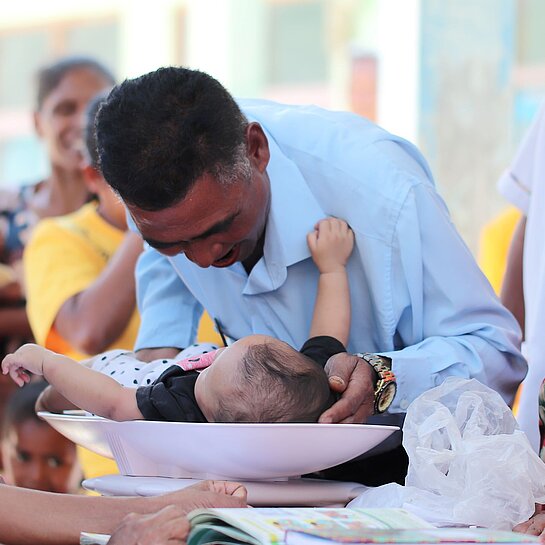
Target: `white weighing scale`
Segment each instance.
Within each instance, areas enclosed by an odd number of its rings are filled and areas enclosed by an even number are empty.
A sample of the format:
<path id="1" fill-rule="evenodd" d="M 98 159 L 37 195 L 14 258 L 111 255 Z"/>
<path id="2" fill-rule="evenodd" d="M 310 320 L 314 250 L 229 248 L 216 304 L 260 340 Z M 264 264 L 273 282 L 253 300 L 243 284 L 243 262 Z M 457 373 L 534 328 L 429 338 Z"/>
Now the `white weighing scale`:
<path id="1" fill-rule="evenodd" d="M 370 450 L 400 428 L 396 426 L 346 424 L 279 423 L 263 424 L 162 422 L 140 420 L 136 421 L 117 422 L 97 417 L 74 414 L 56 414 L 40 411 L 39 416 L 61 433 L 76 443 L 100 455 L 115 459 L 121 474 L 101 477 L 84 481 L 84 487 L 106 495 L 126 496 L 131 495 L 150 496 L 178 490 L 204 479 L 217 479 L 241 482 L 248 489 L 248 504 L 256 506 L 308 506 L 343 505 L 367 489 L 362 484 L 303 478 L 299 475 L 316 472 L 348 461 Z"/>

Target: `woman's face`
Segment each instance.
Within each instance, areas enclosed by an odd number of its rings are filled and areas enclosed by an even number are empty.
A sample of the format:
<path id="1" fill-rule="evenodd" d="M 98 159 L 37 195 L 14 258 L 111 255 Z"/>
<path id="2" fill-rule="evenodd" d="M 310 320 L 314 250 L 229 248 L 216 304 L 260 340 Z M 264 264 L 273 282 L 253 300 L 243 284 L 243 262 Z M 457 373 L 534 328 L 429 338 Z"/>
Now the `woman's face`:
<path id="1" fill-rule="evenodd" d="M 111 86 L 105 78 L 95 70 L 88 68 L 76 68 L 66 73 L 57 86 L 45 98 L 39 111 L 35 113 L 35 125 L 38 136 L 43 140 L 51 164 L 55 167 L 68 170 L 74 170 L 79 168 L 82 156 L 81 151 L 84 114 L 88 102 L 98 93 Z"/>
<path id="2" fill-rule="evenodd" d="M 4 465 L 4 474 L 7 483 L 17 486 L 56 493 L 74 493 L 78 491 L 81 478 L 81 471 L 78 463 L 75 444 L 60 434 L 47 424 L 36 419 L 32 418 L 12 427 L 5 436 L 2 442 L 2 457 Z"/>

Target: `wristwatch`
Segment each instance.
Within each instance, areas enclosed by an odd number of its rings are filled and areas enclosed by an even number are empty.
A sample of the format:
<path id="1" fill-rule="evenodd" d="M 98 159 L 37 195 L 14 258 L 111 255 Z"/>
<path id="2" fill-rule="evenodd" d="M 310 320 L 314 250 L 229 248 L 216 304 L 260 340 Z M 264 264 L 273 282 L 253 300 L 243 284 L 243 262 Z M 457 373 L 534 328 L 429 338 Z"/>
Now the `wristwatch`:
<path id="1" fill-rule="evenodd" d="M 374 392 L 374 411 L 376 415 L 384 412 L 391 406 L 397 390 L 396 378 L 391 369 L 391 359 L 385 356 L 369 353 L 356 353 L 354 355 L 364 360 L 373 368 L 377 375 L 377 380 Z"/>

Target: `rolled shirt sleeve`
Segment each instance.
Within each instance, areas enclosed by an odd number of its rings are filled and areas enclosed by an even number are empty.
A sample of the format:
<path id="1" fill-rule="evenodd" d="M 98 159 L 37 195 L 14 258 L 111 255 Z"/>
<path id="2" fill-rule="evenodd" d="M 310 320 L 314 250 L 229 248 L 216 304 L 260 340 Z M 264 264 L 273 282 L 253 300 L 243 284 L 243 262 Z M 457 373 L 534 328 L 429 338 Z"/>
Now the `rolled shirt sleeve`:
<path id="1" fill-rule="evenodd" d="M 415 183 L 407 193 L 400 211 L 392 246 L 391 288 L 393 317 L 396 321 L 396 343 L 403 349 L 383 353 L 393 359 L 393 369 L 398 379 L 398 394 L 390 410 L 395 413 L 405 411 L 409 403 L 425 391 L 439 384 L 448 376 L 473 377 L 499 392 L 508 403 L 512 402 L 517 386 L 526 374 L 527 366 L 519 351 L 521 335 L 519 327 L 512 315 L 499 303 L 490 285 L 476 265 L 471 254 L 448 217 L 446 206 L 429 183 Z"/>
<path id="2" fill-rule="evenodd" d="M 135 344 L 135 351 L 148 348 L 156 348 L 173 347 L 181 349 L 186 347 L 193 343 L 196 337 L 199 320 L 203 312 L 203 307 L 193 296 L 172 266 L 170 259 L 145 244 L 144 251 L 139 257 L 135 270 L 137 304 L 141 318 L 141 324 Z M 126 216 L 128 228 L 135 233 L 140 234 L 130 214 L 126 210 Z"/>
<path id="3" fill-rule="evenodd" d="M 203 307 L 191 294 L 172 266 L 168 258 L 148 246 L 139 258 L 136 267 L 137 302 L 141 317 L 141 325 L 135 345 L 135 350 L 146 348 L 168 347 L 185 348 L 195 341 L 199 320 L 203 312 Z"/>

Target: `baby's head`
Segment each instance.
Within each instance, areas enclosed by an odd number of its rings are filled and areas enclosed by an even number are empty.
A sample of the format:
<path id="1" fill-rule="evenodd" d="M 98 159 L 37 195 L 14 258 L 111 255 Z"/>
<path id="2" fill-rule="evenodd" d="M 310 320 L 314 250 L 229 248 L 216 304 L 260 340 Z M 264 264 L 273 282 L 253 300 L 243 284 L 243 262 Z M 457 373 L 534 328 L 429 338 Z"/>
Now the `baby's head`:
<path id="1" fill-rule="evenodd" d="M 334 397 L 330 390 L 326 373 L 320 365 L 283 342 L 265 335 L 251 335 L 236 342 L 232 345 L 219 351 L 211 366 L 200 373 L 195 386 L 195 394 L 198 404 L 209 422 L 316 422 L 322 412 L 334 402 Z"/>
<path id="2" fill-rule="evenodd" d="M 77 458 L 76 447 L 74 443 L 59 433 L 36 415 L 34 408 L 37 399 L 47 384 L 43 381 L 31 383 L 16 391 L 9 399 L 5 410 L 1 441 L 0 441 L 6 481 L 13 485 L 45 491 L 61 493 L 74 493 L 78 491 L 81 478 L 81 472 Z"/>

